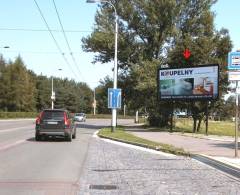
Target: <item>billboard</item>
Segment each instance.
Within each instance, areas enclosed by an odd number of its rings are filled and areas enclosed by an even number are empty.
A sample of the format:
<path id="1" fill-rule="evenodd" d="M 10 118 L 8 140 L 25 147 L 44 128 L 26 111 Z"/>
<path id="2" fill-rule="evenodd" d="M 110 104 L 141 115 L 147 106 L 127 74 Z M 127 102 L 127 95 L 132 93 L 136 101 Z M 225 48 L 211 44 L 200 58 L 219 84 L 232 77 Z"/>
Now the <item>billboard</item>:
<path id="1" fill-rule="evenodd" d="M 219 65 L 206 65 L 202 66 L 183 68 L 178 68 L 158 69 L 158 96 L 160 100 L 170 100 L 187 99 L 191 100 L 198 99 L 204 99 L 209 100 L 218 98 L 219 72 Z"/>

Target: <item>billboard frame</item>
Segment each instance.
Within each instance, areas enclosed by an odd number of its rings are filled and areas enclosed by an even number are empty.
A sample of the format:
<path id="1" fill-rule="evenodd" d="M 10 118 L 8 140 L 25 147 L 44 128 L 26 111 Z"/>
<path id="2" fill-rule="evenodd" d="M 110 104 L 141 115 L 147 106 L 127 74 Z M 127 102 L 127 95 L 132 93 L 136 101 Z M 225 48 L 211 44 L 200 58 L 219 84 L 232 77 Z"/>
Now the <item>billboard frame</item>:
<path id="1" fill-rule="evenodd" d="M 188 102 L 195 101 L 211 101 L 218 100 L 219 98 L 219 81 L 220 75 L 219 64 L 215 63 L 216 64 L 209 64 L 194 66 L 188 66 L 180 67 L 176 66 L 165 68 L 158 68 L 157 73 L 157 97 L 158 101 L 180 101 L 184 100 Z M 218 68 L 217 81 L 217 96 L 213 98 L 214 97 L 194 97 L 196 98 L 187 97 L 187 96 L 183 98 L 167 98 L 165 99 L 161 98 L 160 87 L 160 70 L 167 70 L 178 69 L 195 68 L 208 67 L 212 67 L 214 66 Z"/>

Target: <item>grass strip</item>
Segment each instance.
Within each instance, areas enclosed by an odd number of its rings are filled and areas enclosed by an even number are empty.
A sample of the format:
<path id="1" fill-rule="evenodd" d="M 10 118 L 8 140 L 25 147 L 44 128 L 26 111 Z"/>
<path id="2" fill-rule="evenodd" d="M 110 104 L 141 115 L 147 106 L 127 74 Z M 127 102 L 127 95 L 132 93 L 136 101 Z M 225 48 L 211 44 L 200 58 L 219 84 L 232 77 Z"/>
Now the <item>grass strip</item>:
<path id="1" fill-rule="evenodd" d="M 234 137 L 235 135 L 235 123 L 230 121 L 215 121 L 209 120 L 208 133 L 208 135 L 228 136 Z M 192 119 L 182 118 L 180 119 L 175 119 L 173 128 L 173 132 L 188 133 L 193 133 L 193 121 Z M 162 127 L 152 127 L 148 125 L 146 125 L 143 127 L 147 130 L 155 132 L 170 132 L 170 127 L 166 128 Z M 204 135 L 206 134 L 205 129 L 205 124 L 203 121 L 201 125 L 200 131 L 195 133 L 197 135 Z"/>
<path id="2" fill-rule="evenodd" d="M 145 139 L 141 138 L 126 132 L 124 128 L 120 127 L 119 129 L 119 127 L 113 132 L 111 132 L 111 128 L 105 128 L 101 129 L 98 133 L 98 136 L 102 138 L 112 139 L 113 140 L 131 144 L 144 147 L 146 148 L 153 149 L 159 151 L 165 152 L 177 155 L 190 156 L 190 153 L 185 151 L 181 148 L 177 148 L 173 146 L 168 144 L 164 144 L 155 142 Z"/>

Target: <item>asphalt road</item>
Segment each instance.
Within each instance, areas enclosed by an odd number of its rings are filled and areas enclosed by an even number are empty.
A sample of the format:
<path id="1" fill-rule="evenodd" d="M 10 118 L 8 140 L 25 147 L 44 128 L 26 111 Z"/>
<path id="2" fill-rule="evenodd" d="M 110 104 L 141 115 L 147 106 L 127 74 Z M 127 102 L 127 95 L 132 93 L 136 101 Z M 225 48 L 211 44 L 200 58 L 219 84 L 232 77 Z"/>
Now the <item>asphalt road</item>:
<path id="1" fill-rule="evenodd" d="M 85 123 L 79 123 L 77 131 L 77 138 L 70 143 L 60 139 L 50 140 L 50 139 L 40 142 L 36 142 L 34 138 L 34 120 L 1 120 L 0 124 L 0 195 L 36 194 L 45 194 L 58 195 L 65 194 L 67 195 L 76 194 L 79 187 L 79 180 L 83 167 L 90 141 L 94 132 L 101 127 L 108 125 L 110 125 L 110 120 L 89 120 Z M 122 124 L 132 123 L 127 120 L 119 122 Z"/>
<path id="2" fill-rule="evenodd" d="M 93 136 L 94 132 L 103 126 L 110 125 L 110 120 L 100 120 L 94 119 L 78 125 L 77 134 L 77 138 L 70 143 L 61 139 L 49 140 L 38 142 L 34 140 L 34 120 L 6 121 L 0 121 L 0 195 L 61 195 L 65 195 L 78 194 L 83 195 L 94 194 L 122 194 L 126 195 L 135 194 L 240 194 L 240 184 L 239 180 L 208 166 L 191 159 L 158 153 L 152 153 L 148 151 L 143 151 L 138 148 L 129 148 L 129 146 L 121 145 L 100 139 Z M 131 124 L 133 120 L 121 120 L 118 124 Z"/>

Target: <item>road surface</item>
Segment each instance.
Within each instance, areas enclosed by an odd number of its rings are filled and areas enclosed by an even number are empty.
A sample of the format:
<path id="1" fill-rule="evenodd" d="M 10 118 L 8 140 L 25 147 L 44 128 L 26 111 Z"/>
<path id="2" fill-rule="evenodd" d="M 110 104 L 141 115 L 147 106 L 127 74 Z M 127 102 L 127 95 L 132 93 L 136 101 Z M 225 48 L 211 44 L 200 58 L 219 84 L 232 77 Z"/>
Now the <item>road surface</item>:
<path id="1" fill-rule="evenodd" d="M 50 139 L 39 142 L 34 141 L 34 120 L 24 120 L 0 121 L 0 195 L 64 195 L 68 195 L 75 194 L 80 195 L 97 194 L 122 194 L 126 195 L 135 194 L 232 194 L 240 194 L 240 182 L 239 180 L 224 173 L 192 159 L 142 150 L 137 147 L 130 147 L 126 145 L 100 139 L 93 136 L 94 132 L 100 128 L 110 124 L 110 120 L 88 119 L 86 123 L 79 123 L 77 131 L 77 138 L 70 143 L 61 139 L 49 140 Z M 133 121 L 127 120 L 120 120 L 119 124 L 129 124 Z"/>

